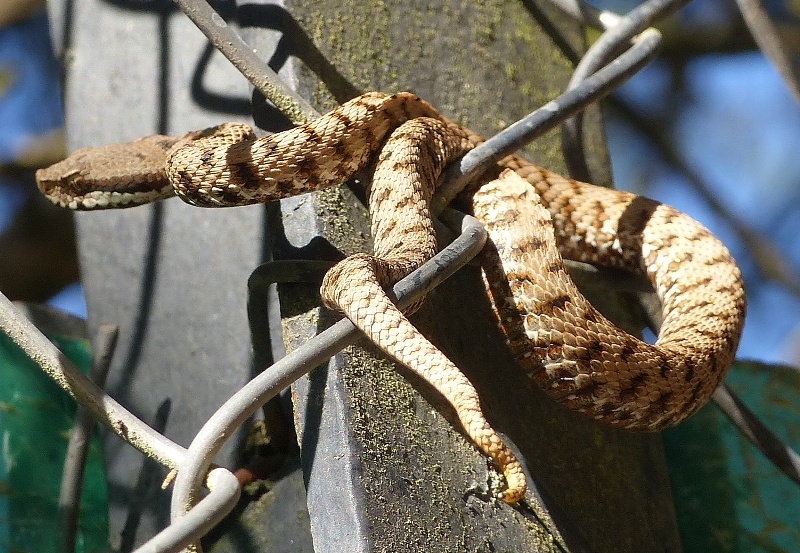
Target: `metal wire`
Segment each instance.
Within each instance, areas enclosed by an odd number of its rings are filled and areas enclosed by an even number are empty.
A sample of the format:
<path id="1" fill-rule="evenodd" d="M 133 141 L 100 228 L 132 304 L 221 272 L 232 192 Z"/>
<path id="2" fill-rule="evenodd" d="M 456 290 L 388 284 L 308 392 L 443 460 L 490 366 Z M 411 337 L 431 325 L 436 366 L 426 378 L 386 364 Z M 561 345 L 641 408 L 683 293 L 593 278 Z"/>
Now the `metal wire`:
<path id="1" fill-rule="evenodd" d="M 239 485 L 232 473 L 224 469 L 215 469 L 203 480 L 213 457 L 232 431 L 269 399 L 304 374 L 325 361 L 359 337 L 357 329 L 345 318 L 305 344 L 259 375 L 228 400 L 207 422 L 197 435 L 187 451 L 153 430 L 122 407 L 78 371 L 71 362 L 0 294 L 0 329 L 63 388 L 85 406 L 94 417 L 109 426 L 135 447 L 161 463 L 178 471 L 172 499 L 173 523 L 136 551 L 177 551 L 196 541 L 233 509 L 239 497 Z M 481 250 L 486 239 L 486 231 L 473 217 L 448 209 L 441 217 L 451 223 L 461 222 L 462 234 L 432 259 L 395 285 L 391 296 L 401 308 L 409 305 L 457 271 Z M 203 482 L 211 492 L 187 513 Z"/>
<path id="2" fill-rule="evenodd" d="M 262 95 L 276 106 L 293 124 L 300 125 L 320 115 L 308 102 L 294 91 L 260 58 L 256 54 L 210 5 L 206 0 L 175 0 L 181 9 L 205 35 L 212 44 L 235 66 Z"/>
<path id="3" fill-rule="evenodd" d="M 715 390 L 713 397 L 715 402 L 736 427 L 744 435 L 782 472 L 796 483 L 800 485 L 800 455 L 790 447 L 784 443 L 764 425 L 724 383 Z"/>
<path id="4" fill-rule="evenodd" d="M 273 365 L 231 397 L 206 423 L 186 450 L 150 428 L 85 378 L 43 335 L 19 315 L 7 299 L 0 294 L 0 328 L 31 358 L 95 417 L 144 453 L 165 465 L 178 470 L 171 506 L 172 524 L 136 551 L 177 551 L 197 541 L 235 506 L 239 496 L 238 482 L 228 470 L 215 469 L 206 475 L 212 459 L 227 437 L 233 435 L 236 428 L 266 401 L 300 376 L 325 361 L 360 336 L 348 320 L 340 321 Z M 568 91 L 477 147 L 448 169 L 435 199 L 434 210 L 438 213 L 470 180 L 494 163 L 610 92 L 653 58 L 660 43 L 660 34 L 653 29 L 645 29 L 654 18 L 679 8 L 687 0 L 651 0 L 624 17 L 596 10 L 576 0 L 550 0 L 569 15 L 588 24 L 609 29 L 590 49 L 578 65 Z M 315 111 L 278 78 L 204 0 L 176 0 L 184 11 L 259 90 L 298 124 L 316 115 Z M 478 222 L 469 217 L 445 209 L 443 218 L 461 221 L 463 234 L 438 255 L 396 285 L 393 292 L 400 306 L 409 304 L 457 270 L 481 249 L 486 234 Z M 755 431 L 748 434 L 766 453 L 780 451 L 791 460 L 797 478 L 797 454 L 770 436 Z M 204 481 L 210 493 L 192 508 Z M 600 67 L 609 56 L 624 48 L 628 49 L 604 67 Z M 639 32 L 632 45 L 627 43 Z"/>
<path id="5" fill-rule="evenodd" d="M 107 426 L 131 445 L 149 457 L 170 468 L 177 468 L 186 453 L 185 449 L 154 430 L 93 383 L 51 342 L 22 314 L 13 305 L 4 295 L 0 294 L 0 330 L 5 334 L 56 383 L 89 411 L 94 418 Z"/>
<path id="6" fill-rule="evenodd" d="M 690 0 L 649 0 L 619 19 L 596 40 L 581 59 L 576 68 L 568 86 L 568 90 L 574 89 L 605 64 L 624 44 L 649 27 L 653 21 L 676 11 Z M 578 114 L 565 122 L 562 126 L 562 142 L 565 161 L 570 177 L 587 182 L 593 182 L 585 157 L 582 134 L 582 116 Z"/>
<path id="7" fill-rule="evenodd" d="M 269 399 L 298 378 L 329 359 L 347 345 L 359 338 L 360 334 L 349 320 L 344 319 L 324 331 L 265 370 L 235 394 L 214 414 L 197 434 L 189 448 L 185 461 L 179 469 L 172 497 L 172 515 L 174 520 L 183 515 L 199 492 L 203 477 L 217 451 L 237 427 Z M 460 221 L 462 232 L 460 236 L 429 261 L 396 284 L 391 291 L 399 308 L 407 307 L 464 265 L 481 250 L 486 239 L 486 232 L 476 219 L 449 209 L 445 216 L 452 221 Z"/>
<path id="8" fill-rule="evenodd" d="M 143 545 L 136 549 L 134 553 L 178 553 L 214 528 L 237 505 L 241 492 L 241 488 L 237 479 L 231 472 L 221 468 L 216 468 L 209 473 L 206 483 L 210 491 L 189 513 L 172 523 Z"/>
<path id="9" fill-rule="evenodd" d="M 61 527 L 62 553 L 71 553 L 75 551 L 80 499 L 86 460 L 91 439 L 94 420 L 89 412 L 80 403 L 75 414 L 75 418 L 68 442 L 62 474 L 61 486 L 58 503 Z M 99 326 L 94 342 L 94 353 L 91 367 L 88 376 L 89 380 L 103 389 L 116 345 L 119 332 L 119 326 L 106 324 Z"/>
<path id="10" fill-rule="evenodd" d="M 464 187 L 471 180 L 478 176 L 493 163 L 514 152 L 532 140 L 558 125 L 591 103 L 598 100 L 612 91 L 654 58 L 661 41 L 660 32 L 649 29 L 639 36 L 631 48 L 580 84 L 516 122 L 472 150 L 447 169 L 432 204 L 433 214 L 449 203 Z"/>
<path id="11" fill-rule="evenodd" d="M 743 18 L 751 34 L 761 50 L 770 60 L 783 79 L 796 101 L 800 102 L 800 67 L 793 55 L 791 43 L 785 33 L 781 33 L 777 26 L 771 19 L 768 11 L 760 0 L 736 0 Z"/>

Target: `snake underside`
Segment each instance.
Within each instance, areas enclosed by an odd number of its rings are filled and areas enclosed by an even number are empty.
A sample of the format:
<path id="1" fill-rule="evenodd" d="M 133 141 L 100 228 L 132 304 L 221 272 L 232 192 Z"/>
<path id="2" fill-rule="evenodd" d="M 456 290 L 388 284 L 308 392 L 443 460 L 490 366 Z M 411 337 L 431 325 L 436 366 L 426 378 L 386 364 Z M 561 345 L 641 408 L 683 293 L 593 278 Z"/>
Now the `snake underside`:
<path id="1" fill-rule="evenodd" d="M 476 217 L 486 226 L 490 237 L 481 259 L 487 294 L 508 344 L 521 368 L 559 402 L 602 422 L 635 430 L 656 430 L 678 422 L 705 404 L 732 362 L 744 321 L 745 301 L 740 272 L 726 248 L 700 224 L 669 206 L 635 195 L 569 180 L 511 155 L 466 195 Z M 439 115 L 430 105 L 408 92 L 390 96 L 370 92 L 307 124 L 269 137 L 256 138 L 247 125 L 231 124 L 174 138 L 159 136 L 114 146 L 79 150 L 71 158 L 36 174 L 41 188 L 56 203 L 79 209 L 122 207 L 176 194 L 189 203 L 206 207 L 242 205 L 289 196 L 340 183 L 357 172 L 373 172 L 369 198 L 375 255 L 358 254 L 341 262 L 327 274 L 321 291 L 325 302 L 340 309 L 380 347 L 430 382 L 453 404 L 468 435 L 504 472 L 509 487 L 499 497 L 512 503 L 524 495 L 525 481 L 519 463 L 484 418 L 476 391 L 462 373 L 413 327 L 382 290 L 421 265 L 435 253 L 436 243 L 428 206 L 442 167 L 481 141 L 481 137 Z M 648 344 L 618 329 L 585 300 L 565 272 L 562 257 L 647 275 L 663 304 L 663 323 L 656 344 Z"/>

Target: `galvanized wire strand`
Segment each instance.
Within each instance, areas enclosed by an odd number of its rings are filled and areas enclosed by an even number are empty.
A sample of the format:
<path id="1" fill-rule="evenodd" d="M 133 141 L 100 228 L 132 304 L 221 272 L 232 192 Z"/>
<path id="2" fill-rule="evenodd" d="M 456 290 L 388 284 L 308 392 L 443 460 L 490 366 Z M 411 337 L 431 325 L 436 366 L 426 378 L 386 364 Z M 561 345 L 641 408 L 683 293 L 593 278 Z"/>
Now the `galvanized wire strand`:
<path id="1" fill-rule="evenodd" d="M 348 319 L 343 319 L 319 334 L 262 372 L 229 399 L 207 422 L 198 432 L 189 448 L 185 461 L 179 468 L 172 497 L 171 510 L 173 522 L 183 516 L 192 505 L 199 492 L 205 474 L 213 458 L 226 439 L 231 436 L 236 428 L 269 399 L 307 372 L 326 361 L 346 346 L 360 337 L 360 333 Z M 390 294 L 400 308 L 406 307 L 450 276 L 481 251 L 486 239 L 486 232 L 476 219 L 449 209 L 444 218 L 460 222 L 462 234 L 424 265 L 397 283 Z"/>
<path id="2" fill-rule="evenodd" d="M 209 4 L 206 0 L 174 0 L 180 8 L 205 35 L 212 44 L 234 65 L 263 96 L 277 107 L 292 123 L 299 125 L 319 116 L 318 112 L 303 98 L 294 91 L 259 57 Z"/>
<path id="3" fill-rule="evenodd" d="M 578 64 L 568 85 L 568 90 L 575 88 L 605 64 L 607 60 L 628 43 L 633 37 L 647 29 L 655 20 L 670 14 L 686 4 L 690 0 L 649 0 L 623 16 L 612 26 L 608 28 L 589 48 Z M 564 123 L 562 127 L 562 140 L 564 156 L 570 177 L 587 182 L 593 181 L 589 171 L 584 152 L 582 134 L 582 116 L 578 114 Z"/>
<path id="4" fill-rule="evenodd" d="M 766 57 L 770 60 L 797 101 L 800 102 L 800 67 L 793 57 L 786 39 L 771 20 L 768 12 L 760 0 L 736 0 L 743 18 L 754 40 Z"/>
<path id="5" fill-rule="evenodd" d="M 755 447 L 761 451 L 778 469 L 800 486 L 800 455 L 793 449 L 782 441 L 747 408 L 743 401 L 739 398 L 723 383 L 715 391 L 712 397 L 717 405 L 743 435 L 747 437 Z"/>
<path id="6" fill-rule="evenodd" d="M 574 88 L 599 69 L 622 48 L 626 48 L 629 42 L 638 34 L 644 31 L 655 21 L 676 11 L 691 0 L 649 0 L 621 17 L 611 26 L 606 26 L 606 29 L 587 50 L 576 67 L 568 85 L 568 89 Z"/>
<path id="7" fill-rule="evenodd" d="M 0 293 L 0 332 L 4 333 L 33 361 L 52 379 L 78 402 L 84 406 L 94 418 L 107 426 L 131 445 L 149 457 L 170 468 L 176 468 L 181 462 L 186 450 L 154 430 L 130 412 L 81 373 L 70 360 L 29 321 L 14 306 L 4 295 Z"/>
<path id="8" fill-rule="evenodd" d="M 83 405 L 78 404 L 68 443 L 63 467 L 60 491 L 58 502 L 62 548 L 62 553 L 71 553 L 75 551 L 81 492 L 86 460 L 91 439 L 94 419 Z M 119 326 L 106 324 L 99 327 L 93 343 L 93 361 L 87 378 L 100 388 L 104 388 L 106 379 L 116 345 L 119 332 Z"/>
<path id="9" fill-rule="evenodd" d="M 154 430 L 129 412 L 79 371 L 33 324 L 24 317 L 4 295 L 0 293 L 0 330 L 48 375 L 88 411 L 92 417 L 107 425 L 126 441 L 148 456 L 168 467 L 176 469 L 187 451 Z M 210 492 L 187 517 L 170 525 L 136 552 L 161 553 L 168 551 L 177 551 L 206 533 L 231 511 L 238 501 L 240 490 L 239 482 L 231 472 L 220 468 L 210 472 L 206 484 Z"/>
<path id="10" fill-rule="evenodd" d="M 232 511 L 237 504 L 241 494 L 241 486 L 232 472 L 222 468 L 216 468 L 209 473 L 206 482 L 209 492 L 191 511 L 181 518 L 174 521 L 167 527 L 134 551 L 134 553 L 177 553 L 198 540 L 207 533 Z"/>
<path id="11" fill-rule="evenodd" d="M 443 175 L 443 182 L 432 201 L 432 212 L 436 213 L 446 205 L 472 180 L 478 176 L 490 166 L 561 123 L 593 102 L 607 95 L 654 58 L 661 42 L 661 34 L 653 28 L 640 34 L 628 50 L 579 84 L 498 133 L 469 152 L 458 161 L 450 165 Z"/>

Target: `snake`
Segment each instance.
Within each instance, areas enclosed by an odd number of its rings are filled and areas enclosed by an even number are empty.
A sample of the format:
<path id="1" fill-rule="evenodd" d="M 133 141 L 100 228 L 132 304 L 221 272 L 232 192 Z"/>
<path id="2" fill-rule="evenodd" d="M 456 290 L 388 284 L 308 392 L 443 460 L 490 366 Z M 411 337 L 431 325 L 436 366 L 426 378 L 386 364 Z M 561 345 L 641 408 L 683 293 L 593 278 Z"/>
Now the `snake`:
<path id="1" fill-rule="evenodd" d="M 743 327 L 746 305 L 742 276 L 730 252 L 709 230 L 682 212 L 650 198 L 564 178 L 513 154 L 488 169 L 459 199 L 485 227 L 489 238 L 479 258 L 486 294 L 502 335 L 519 368 L 558 402 L 604 424 L 631 430 L 656 431 L 682 421 L 706 403 L 732 363 Z M 453 362 L 420 333 L 383 290 L 416 269 L 436 253 L 436 238 L 431 215 L 431 200 L 444 167 L 483 141 L 482 136 L 442 116 L 432 105 L 411 93 L 386 94 L 374 91 L 352 99 L 319 118 L 280 133 L 258 137 L 246 123 L 230 123 L 178 136 L 155 135 L 124 143 L 79 149 L 62 162 L 36 172 L 37 183 L 44 194 L 57 205 L 84 210 L 129 207 L 176 195 L 192 205 L 204 207 L 237 206 L 270 201 L 342 183 L 357 174 L 366 174 L 374 254 L 357 253 L 337 263 L 324 277 L 320 291 L 323 304 L 339 310 L 386 353 L 426 380 L 452 405 L 467 437 L 492 460 L 505 477 L 505 486 L 496 496 L 511 504 L 524 498 L 527 485 L 521 463 L 484 416 L 477 391 Z M 663 322 L 654 343 L 648 343 L 616 327 L 585 299 L 565 271 L 564 258 L 647 276 L 662 303 Z"/>

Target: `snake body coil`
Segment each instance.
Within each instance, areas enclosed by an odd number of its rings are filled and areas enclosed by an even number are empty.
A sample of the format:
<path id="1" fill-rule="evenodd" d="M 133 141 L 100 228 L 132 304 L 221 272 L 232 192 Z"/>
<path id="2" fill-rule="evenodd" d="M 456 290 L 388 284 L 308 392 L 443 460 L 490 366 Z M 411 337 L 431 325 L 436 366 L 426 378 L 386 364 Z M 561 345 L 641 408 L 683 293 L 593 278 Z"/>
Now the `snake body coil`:
<path id="1" fill-rule="evenodd" d="M 638 430 L 655 430 L 678 422 L 707 402 L 733 359 L 743 324 L 745 301 L 740 271 L 724 246 L 697 222 L 670 207 L 645 198 L 562 178 L 512 155 L 467 195 L 476 217 L 487 227 L 490 239 L 481 258 L 487 293 L 509 346 L 522 369 L 562 404 L 608 424 Z M 373 171 L 369 198 L 375 256 L 359 254 L 342 261 L 326 275 L 321 292 L 325 302 L 341 310 L 379 346 L 430 382 L 453 404 L 468 435 L 504 472 L 509 487 L 499 496 L 512 503 L 525 493 L 525 480 L 518 462 L 483 417 L 477 393 L 460 371 L 413 327 L 386 297 L 382 289 L 414 270 L 434 254 L 436 244 L 428 206 L 439 174 L 447 163 L 481 141 L 481 137 L 439 115 L 430 105 L 408 92 L 391 96 L 370 92 L 307 124 L 269 137 L 256 138 L 246 125 L 231 124 L 174 138 L 159 136 L 114 146 L 80 150 L 64 161 L 36 174 L 41 190 L 56 203 L 79 209 L 122 207 L 176 194 L 189 203 L 202 206 L 231 206 L 272 200 L 340 183 L 359 171 Z M 562 257 L 644 274 L 649 278 L 663 304 L 663 325 L 655 345 L 646 344 L 615 327 L 584 299 L 563 269 Z M 148 160 L 146 169 L 136 165 L 141 158 Z"/>

